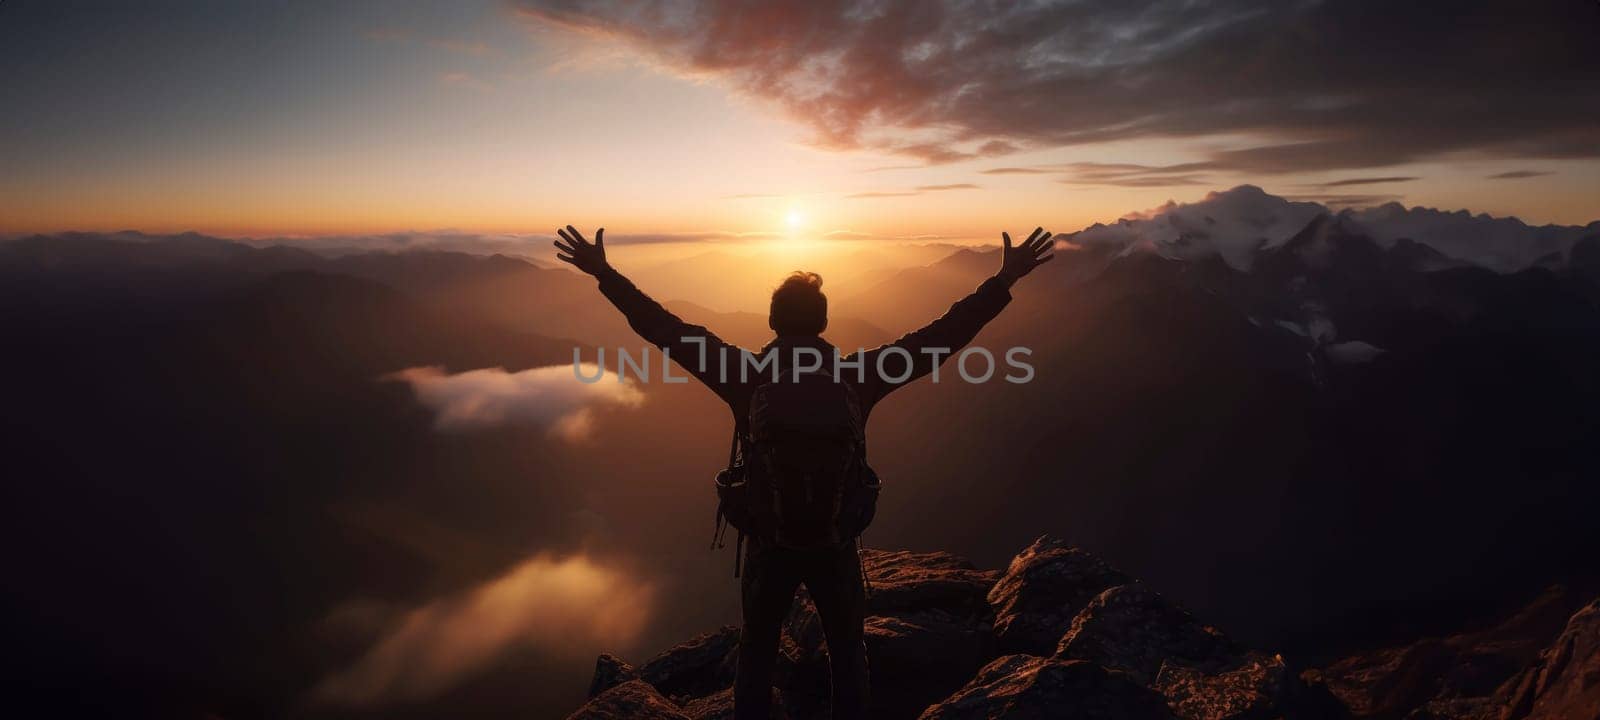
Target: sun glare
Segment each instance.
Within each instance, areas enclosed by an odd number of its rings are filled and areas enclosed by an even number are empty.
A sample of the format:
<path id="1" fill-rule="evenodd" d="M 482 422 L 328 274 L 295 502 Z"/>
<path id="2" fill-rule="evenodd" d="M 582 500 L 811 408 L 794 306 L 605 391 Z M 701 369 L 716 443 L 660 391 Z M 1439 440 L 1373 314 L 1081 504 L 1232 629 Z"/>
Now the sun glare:
<path id="1" fill-rule="evenodd" d="M 787 211 L 784 219 L 786 227 L 792 232 L 801 229 L 805 222 L 805 216 L 799 209 L 791 209 Z"/>

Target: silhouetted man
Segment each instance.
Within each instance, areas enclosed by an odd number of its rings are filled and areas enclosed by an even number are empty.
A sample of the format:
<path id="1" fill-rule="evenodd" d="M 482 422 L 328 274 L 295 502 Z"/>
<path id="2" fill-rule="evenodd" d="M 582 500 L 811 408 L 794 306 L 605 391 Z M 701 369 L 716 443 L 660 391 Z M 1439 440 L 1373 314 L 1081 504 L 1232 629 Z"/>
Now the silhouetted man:
<path id="1" fill-rule="evenodd" d="M 720 396 L 733 409 L 736 442 L 759 442 L 748 429 L 781 403 L 765 394 L 794 365 L 796 379 L 800 378 L 801 356 L 815 350 L 836 373 L 827 377 L 831 386 L 846 386 L 854 425 L 862 430 L 872 407 L 893 391 L 929 373 L 945 359 L 958 352 L 1010 302 L 1009 286 L 1050 258 L 1051 234 L 1037 228 L 1024 243 L 1015 246 L 1004 232 L 1001 269 L 932 323 L 885 346 L 852 354 L 833 366 L 836 349 L 819 335 L 827 328 L 827 301 L 817 274 L 796 272 L 784 280 L 771 297 L 769 325 L 777 336 L 754 357 L 774 359 L 777 366 L 748 374 L 748 353 L 729 345 L 703 327 L 689 325 L 653 301 L 607 263 L 601 228 L 591 244 L 570 224 L 555 243 L 560 259 L 597 278 L 601 292 L 624 314 L 632 328 Z M 861 527 L 853 527 L 848 537 L 834 537 L 827 543 L 793 543 L 755 533 L 750 538 L 741 585 L 743 621 L 734 694 L 736 719 L 765 720 L 770 714 L 771 683 L 782 626 L 799 585 L 804 583 L 821 619 L 830 661 L 833 717 L 837 720 L 866 717 L 868 690 L 863 628 L 866 606 L 863 571 L 855 541 Z M 864 467 L 864 433 L 859 431 L 861 462 Z"/>

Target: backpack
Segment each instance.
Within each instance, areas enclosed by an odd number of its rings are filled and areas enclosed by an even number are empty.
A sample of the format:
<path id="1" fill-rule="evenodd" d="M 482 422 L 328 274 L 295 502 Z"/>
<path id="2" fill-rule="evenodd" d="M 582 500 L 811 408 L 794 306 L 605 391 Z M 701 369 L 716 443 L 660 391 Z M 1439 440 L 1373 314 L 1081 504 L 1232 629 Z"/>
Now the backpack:
<path id="1" fill-rule="evenodd" d="M 740 531 L 740 544 L 747 535 L 783 547 L 801 549 L 836 547 L 855 541 L 873 518 L 881 484 L 867 463 L 861 405 L 853 387 L 822 370 L 795 375 L 786 371 L 777 381 L 754 388 L 748 417 L 736 422 L 728 468 L 717 475 L 718 507 L 716 541 L 721 537 L 724 522 Z"/>

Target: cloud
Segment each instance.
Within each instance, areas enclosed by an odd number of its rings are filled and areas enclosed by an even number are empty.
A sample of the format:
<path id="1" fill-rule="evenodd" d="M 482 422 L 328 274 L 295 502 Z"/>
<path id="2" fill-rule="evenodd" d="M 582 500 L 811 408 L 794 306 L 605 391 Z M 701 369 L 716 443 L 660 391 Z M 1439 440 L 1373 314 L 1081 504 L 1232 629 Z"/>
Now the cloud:
<path id="1" fill-rule="evenodd" d="M 1321 186 L 1327 188 L 1376 184 L 1399 183 L 1415 181 L 1421 178 L 1410 176 L 1388 176 L 1386 177 L 1369 177 L 1344 179 L 1322 184 Z"/>
<path id="2" fill-rule="evenodd" d="M 1314 194 L 1310 195 L 1291 195 L 1285 196 L 1286 200 L 1301 202 L 1315 202 L 1333 208 L 1349 208 L 1377 206 L 1386 203 L 1399 201 L 1404 196 L 1396 195 L 1374 194 Z"/>
<path id="3" fill-rule="evenodd" d="M 1497 173 L 1492 175 L 1486 176 L 1486 179 L 1494 179 L 1498 180 L 1511 179 L 1522 179 L 1552 175 L 1554 173 L 1546 171 L 1520 170 Z"/>
<path id="4" fill-rule="evenodd" d="M 981 171 L 981 174 L 994 175 L 1027 174 L 1044 174 L 1057 171 L 1056 169 L 1039 167 L 998 167 Z"/>
<path id="5" fill-rule="evenodd" d="M 701 231 L 697 232 L 613 234 L 608 232 L 605 239 L 608 245 L 670 243 L 685 242 L 714 242 L 735 243 L 750 242 L 783 238 L 784 234 L 773 232 L 740 232 L 718 231 Z"/>
<path id="6" fill-rule="evenodd" d="M 1171 187 L 1209 184 L 1209 177 L 1201 171 L 1214 169 L 1214 164 L 1206 162 L 1195 162 L 1156 166 L 1130 163 L 1075 162 L 1055 167 L 1071 172 L 1071 176 L 1060 179 L 1062 183 L 1084 185 L 1099 185 L 1140 188 L 1147 187 Z"/>
<path id="7" fill-rule="evenodd" d="M 399 613 L 382 628 L 372 646 L 353 664 L 323 679 L 314 689 L 311 697 L 321 704 L 350 707 L 376 706 L 431 698 L 484 669 L 512 650 L 532 648 L 577 660 L 590 658 L 598 649 L 624 645 L 634 640 L 648 623 L 654 592 L 653 587 L 619 568 L 608 567 L 582 554 L 563 558 L 541 553 L 482 585 Z"/>
<path id="8" fill-rule="evenodd" d="M 1169 187 L 1203 185 L 1209 184 L 1205 177 L 1201 175 L 1188 174 L 1181 175 L 1132 176 L 1128 177 L 1077 177 L 1060 179 L 1060 183 L 1080 185 L 1104 185 L 1135 188 L 1152 187 Z"/>
<path id="9" fill-rule="evenodd" d="M 1387 351 L 1364 341 L 1356 340 L 1329 344 L 1325 346 L 1324 350 L 1329 359 L 1339 364 L 1358 364 L 1371 362 Z"/>
<path id="10" fill-rule="evenodd" d="M 494 49 L 485 43 L 481 42 L 471 42 L 463 40 L 442 38 L 428 40 L 428 45 L 435 48 L 456 53 L 480 57 L 493 53 Z"/>
<path id="11" fill-rule="evenodd" d="M 238 239 L 254 246 L 278 245 L 296 247 L 327 256 L 337 256 L 370 252 L 440 251 L 484 255 L 501 254 L 511 256 L 543 255 L 555 235 L 491 234 L 464 232 L 451 230 L 413 231 L 366 235 L 274 236 Z"/>
<path id="12" fill-rule="evenodd" d="M 393 373 L 385 378 L 409 384 L 419 402 L 435 412 L 435 427 L 442 431 L 463 431 L 515 424 L 530 424 L 547 428 L 551 435 L 574 442 L 587 438 L 593 428 L 595 407 L 604 406 L 637 407 L 643 400 L 642 394 L 632 383 L 618 382 L 615 374 L 607 373 L 596 382 L 586 383 L 579 380 L 572 365 L 558 365 L 510 373 L 500 368 L 477 369 L 451 375 L 436 367 L 416 367 Z M 580 366 L 586 377 L 591 377 L 600 369 L 591 363 Z"/>
<path id="13" fill-rule="evenodd" d="M 1235 269 L 1248 270 L 1261 249 L 1280 246 L 1306 227 L 1311 219 L 1328 211 L 1324 206 L 1314 203 L 1293 201 L 1269 194 L 1257 186 L 1243 185 L 1226 191 L 1209 193 L 1199 202 L 1181 204 L 1173 202 L 1139 213 L 1133 213 L 1111 224 L 1096 224 L 1070 236 L 1070 243 L 1085 247 L 1104 246 L 1126 250 L 1145 250 L 1172 258 L 1190 258 L 1217 255 Z"/>
<path id="14" fill-rule="evenodd" d="M 915 196 L 920 194 L 919 192 L 909 191 L 901 191 L 899 192 L 866 192 L 850 194 L 845 196 L 846 199 L 874 199 L 904 197 Z"/>
<path id="15" fill-rule="evenodd" d="M 367 30 L 363 34 L 367 39 L 381 42 L 402 41 L 409 39 L 411 34 L 409 30 L 401 28 L 385 27 L 378 27 Z"/>
<path id="16" fill-rule="evenodd" d="M 864 192 L 845 195 L 845 199 L 871 199 L 894 198 L 915 196 L 930 192 L 938 192 L 958 190 L 981 189 L 978 185 L 971 183 L 954 183 L 950 184 L 938 184 L 918 186 L 912 190 L 906 191 L 896 191 Z"/>
<path id="17" fill-rule="evenodd" d="M 958 239 L 948 235 L 930 234 L 906 235 L 888 235 L 846 230 L 834 230 L 824 233 L 821 237 L 828 240 L 847 241 L 891 241 L 929 243 Z"/>
<path id="18" fill-rule="evenodd" d="M 1462 151 L 1502 157 L 1565 158 L 1600 156 L 1600 94 L 1592 89 L 1600 58 L 1588 48 L 1595 17 L 1592 3 L 1562 2 L 1523 4 L 1464 0 L 1443 11 L 1431 4 L 1360 0 L 1337 2 L 1254 0 L 1123 2 L 1119 0 L 1007 4 L 884 0 L 867 4 L 782 0 L 755 5 L 691 0 L 518 0 L 513 4 L 533 21 L 629 47 L 663 71 L 720 83 L 742 94 L 763 99 L 809 125 L 817 144 L 838 149 L 872 148 L 939 163 L 1002 155 L 1012 151 L 1138 139 L 1211 138 L 1207 160 L 1218 170 L 1270 173 L 1393 166 Z"/>
<path id="19" fill-rule="evenodd" d="M 452 87 L 468 89 L 479 92 L 490 92 L 494 90 L 493 85 L 466 72 L 454 71 L 456 72 L 443 72 L 438 75 L 439 82 L 444 85 Z"/>
<path id="20" fill-rule="evenodd" d="M 328 256 L 336 256 L 366 252 L 444 251 L 484 255 L 499 254 L 524 257 L 547 257 L 552 241 L 558 237 L 554 234 L 490 234 L 465 232 L 450 230 L 401 232 L 370 235 L 333 235 L 300 237 L 286 236 L 243 238 L 238 241 L 256 246 L 279 245 L 297 247 Z M 629 233 L 608 231 L 606 241 L 608 245 L 668 243 L 683 242 L 750 242 L 782 237 L 780 233 L 713 231 L 667 233 Z"/>

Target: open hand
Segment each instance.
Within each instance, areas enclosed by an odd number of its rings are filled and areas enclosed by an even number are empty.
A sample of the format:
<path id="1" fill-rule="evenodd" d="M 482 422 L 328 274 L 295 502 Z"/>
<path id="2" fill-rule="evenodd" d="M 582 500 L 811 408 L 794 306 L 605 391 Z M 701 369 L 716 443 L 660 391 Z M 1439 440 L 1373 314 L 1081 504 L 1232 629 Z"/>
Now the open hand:
<path id="1" fill-rule="evenodd" d="M 597 277 L 609 268 L 605 255 L 603 241 L 604 227 L 596 231 L 594 243 L 590 243 L 570 224 L 563 229 L 558 229 L 558 233 L 565 243 L 559 240 L 553 243 L 561 254 L 557 254 L 557 259 L 572 265 L 583 272 Z"/>
<path id="2" fill-rule="evenodd" d="M 1053 259 L 1054 255 L 1049 253 L 1053 248 L 1052 233 L 1044 231 L 1042 227 L 1035 229 L 1025 242 L 1014 247 L 1008 233 L 1002 232 L 1003 245 L 1002 267 L 997 276 L 1009 285 L 1026 275 L 1038 266 Z"/>

